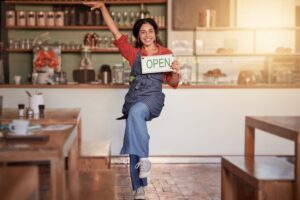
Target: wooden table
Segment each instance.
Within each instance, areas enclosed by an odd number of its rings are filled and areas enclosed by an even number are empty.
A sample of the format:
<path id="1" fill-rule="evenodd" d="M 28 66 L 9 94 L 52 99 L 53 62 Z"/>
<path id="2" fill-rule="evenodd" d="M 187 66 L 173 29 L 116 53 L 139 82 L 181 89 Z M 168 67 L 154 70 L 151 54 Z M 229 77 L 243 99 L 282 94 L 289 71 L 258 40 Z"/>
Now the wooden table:
<path id="1" fill-rule="evenodd" d="M 78 150 L 76 152 L 77 157 L 79 157 L 80 153 L 81 141 L 81 113 L 80 108 L 46 108 L 45 111 L 44 115 L 42 118 L 38 118 L 30 117 L 32 118 L 24 117 L 19 117 L 18 110 L 15 108 L 3 108 L 3 111 L 2 124 L 9 123 L 14 119 L 18 119 L 20 118 L 30 120 L 31 125 L 32 124 L 41 125 L 70 124 L 78 126 L 77 127 L 77 139 L 76 137 Z M 76 163 L 74 160 L 75 163 L 69 163 L 68 167 L 69 166 L 71 166 L 75 168 L 73 169 L 78 169 L 78 164 L 76 159 Z"/>
<path id="2" fill-rule="evenodd" d="M 56 200 L 61 200 L 65 199 L 66 195 L 65 164 L 65 155 L 68 155 L 69 160 L 69 164 L 76 163 L 77 159 L 77 133 L 76 126 L 72 126 L 66 130 L 52 131 L 42 131 L 38 134 L 44 134 L 49 136 L 49 139 L 47 141 L 13 140 L 15 141 L 7 140 L 0 140 L 0 162 L 6 163 L 9 162 L 26 162 L 45 161 L 49 161 L 50 165 L 51 199 Z M 71 169 L 74 169 L 74 166 L 70 166 Z"/>
<path id="3" fill-rule="evenodd" d="M 245 156 L 228 156 L 222 157 L 222 200 L 236 200 L 240 199 L 249 200 L 274 200 L 291 199 L 300 200 L 299 168 L 300 123 L 300 116 L 296 116 L 292 117 L 246 117 L 245 126 Z M 292 164 L 285 158 L 273 156 L 255 156 L 255 128 L 295 142 L 295 153 L 296 163 Z"/>
<path id="4" fill-rule="evenodd" d="M 38 200 L 39 198 L 39 189 L 38 172 L 38 168 L 35 166 L 23 166 L 21 167 L 0 167 L 0 198 L 3 199 L 9 200 L 22 199 L 31 199 Z"/>
<path id="5" fill-rule="evenodd" d="M 286 139 L 294 141 L 295 145 L 295 161 L 294 174 L 295 178 L 294 183 L 294 200 L 300 200 L 300 116 L 288 116 L 286 117 L 246 117 L 245 143 L 245 156 L 255 156 L 255 129 L 259 129 L 266 132 L 273 134 Z"/>

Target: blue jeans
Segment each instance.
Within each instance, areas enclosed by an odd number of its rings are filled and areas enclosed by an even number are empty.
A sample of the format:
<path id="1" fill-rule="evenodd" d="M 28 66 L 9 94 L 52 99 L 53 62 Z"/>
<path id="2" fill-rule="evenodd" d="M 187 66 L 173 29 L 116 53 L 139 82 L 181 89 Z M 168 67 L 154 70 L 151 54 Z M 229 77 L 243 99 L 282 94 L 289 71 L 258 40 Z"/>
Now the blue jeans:
<path id="1" fill-rule="evenodd" d="M 135 190 L 140 187 L 143 186 L 143 187 L 147 186 L 147 178 L 140 179 L 139 176 L 139 167 L 137 170 L 135 167 L 136 165 L 139 161 L 139 157 L 135 155 L 131 154 L 129 155 L 130 161 L 130 169 L 131 181 L 133 190 Z"/>
<path id="2" fill-rule="evenodd" d="M 145 158 L 149 156 L 149 141 L 150 137 L 148 133 L 147 126 L 146 122 L 150 119 L 150 112 L 147 106 L 143 102 L 138 102 L 131 107 L 129 111 L 128 116 L 126 120 L 126 125 L 123 146 L 120 154 L 129 154 L 130 162 L 130 172 L 133 191 L 142 186 L 147 186 L 147 178 L 139 179 L 139 169 L 134 168 L 138 162 L 139 162 L 140 158 Z"/>
<path id="3" fill-rule="evenodd" d="M 124 137 L 123 146 L 121 150 L 121 154 L 131 154 L 136 155 L 140 157 L 148 157 L 149 155 L 149 142 L 150 136 L 149 136 L 146 122 L 150 119 L 150 112 L 148 108 L 144 103 L 140 102 L 138 102 L 131 107 L 129 111 L 128 116 L 126 120 L 126 125 Z"/>

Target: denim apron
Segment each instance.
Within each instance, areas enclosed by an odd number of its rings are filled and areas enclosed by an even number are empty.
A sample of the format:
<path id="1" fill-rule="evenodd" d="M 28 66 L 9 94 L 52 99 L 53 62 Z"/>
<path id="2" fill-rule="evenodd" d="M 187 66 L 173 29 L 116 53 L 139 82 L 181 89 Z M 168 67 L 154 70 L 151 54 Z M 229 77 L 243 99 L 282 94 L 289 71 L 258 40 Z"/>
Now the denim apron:
<path id="1" fill-rule="evenodd" d="M 130 76 L 135 77 L 133 81 L 131 82 L 129 90 L 125 97 L 125 102 L 122 109 L 122 113 L 127 117 L 129 110 L 134 104 L 138 102 L 142 102 L 149 108 L 150 114 L 150 120 L 159 116 L 161 112 L 164 105 L 164 101 L 165 97 L 164 93 L 162 91 L 163 73 L 142 74 L 141 65 L 141 54 L 139 50 L 131 70 Z"/>

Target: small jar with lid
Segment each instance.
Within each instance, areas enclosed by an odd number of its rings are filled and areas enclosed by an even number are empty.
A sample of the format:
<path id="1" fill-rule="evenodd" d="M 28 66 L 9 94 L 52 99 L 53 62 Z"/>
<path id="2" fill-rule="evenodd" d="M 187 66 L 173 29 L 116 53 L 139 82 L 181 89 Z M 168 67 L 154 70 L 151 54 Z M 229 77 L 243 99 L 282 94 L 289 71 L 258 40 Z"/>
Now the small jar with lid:
<path id="1" fill-rule="evenodd" d="M 7 10 L 9 11 L 6 11 L 6 25 L 9 26 L 15 26 L 15 11 L 11 10 Z"/>
<path id="2" fill-rule="evenodd" d="M 124 68 L 122 64 L 115 64 L 113 67 L 113 82 L 116 84 L 123 84 L 124 82 Z"/>
<path id="3" fill-rule="evenodd" d="M 41 11 L 37 13 L 37 26 L 45 26 L 46 24 L 45 12 L 43 11 Z"/>
<path id="4" fill-rule="evenodd" d="M 27 14 L 27 25 L 30 26 L 35 26 L 36 24 L 36 13 L 33 11 L 28 11 Z"/>
<path id="5" fill-rule="evenodd" d="M 54 24 L 54 12 L 50 11 L 48 13 L 47 11 L 46 18 L 46 26 L 54 26 L 55 22 Z"/>
<path id="6" fill-rule="evenodd" d="M 26 15 L 25 11 L 17 11 L 17 25 L 20 26 L 26 26 Z"/>
<path id="7" fill-rule="evenodd" d="M 64 26 L 64 13 L 62 11 L 59 11 L 55 12 L 55 26 Z"/>

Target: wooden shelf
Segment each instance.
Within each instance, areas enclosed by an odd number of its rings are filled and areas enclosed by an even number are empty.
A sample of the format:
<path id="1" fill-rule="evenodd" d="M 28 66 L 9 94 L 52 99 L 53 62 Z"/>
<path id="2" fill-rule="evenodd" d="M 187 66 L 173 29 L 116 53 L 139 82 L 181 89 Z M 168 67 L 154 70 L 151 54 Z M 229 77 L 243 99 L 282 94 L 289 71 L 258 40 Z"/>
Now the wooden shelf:
<path id="1" fill-rule="evenodd" d="M 82 84 L 71 82 L 67 84 L 57 84 L 53 85 L 41 84 L 23 84 L 19 85 L 11 84 L 0 84 L 0 88 L 45 88 L 52 89 L 59 88 L 64 89 L 68 88 L 79 89 L 114 89 L 112 88 L 118 89 L 127 88 L 130 86 L 127 84 L 91 84 L 85 83 L 87 84 Z M 179 85 L 177 89 L 300 89 L 300 84 L 263 84 L 243 85 L 232 84 L 230 85 L 220 84 L 216 85 L 210 84 L 206 83 L 208 84 L 184 85 Z M 169 86 L 164 84 L 163 87 L 165 89 L 173 89 Z"/>
<path id="2" fill-rule="evenodd" d="M 194 30 L 199 31 L 266 31 L 283 30 L 300 30 L 300 27 L 268 27 L 270 28 L 255 27 L 251 28 L 250 26 L 249 28 L 243 27 L 198 27 Z"/>
<path id="3" fill-rule="evenodd" d="M 77 25 L 79 26 L 6 26 L 6 29 L 10 29 L 23 30 L 47 30 L 45 29 L 50 30 L 108 30 L 108 27 L 106 26 L 81 26 Z M 132 26 L 122 26 L 118 28 L 121 30 L 132 30 Z M 160 30 L 166 30 L 166 27 L 159 27 Z"/>
<path id="4" fill-rule="evenodd" d="M 91 52 L 94 53 L 117 53 L 120 51 L 116 48 L 103 48 L 101 49 L 92 49 Z M 34 50 L 30 49 L 6 49 L 6 52 L 15 53 L 30 53 Z M 81 51 L 82 50 L 78 49 L 73 50 L 70 49 L 66 50 L 62 50 L 62 53 L 81 53 Z"/>
<path id="5" fill-rule="evenodd" d="M 221 56 L 228 57 L 234 57 L 252 56 L 285 56 L 289 57 L 300 56 L 300 53 L 289 53 L 285 54 L 273 53 L 233 53 L 229 54 L 217 53 L 202 53 L 204 54 L 188 55 L 176 55 L 175 53 L 175 56 L 182 57 L 215 57 L 223 57 Z"/>
<path id="6" fill-rule="evenodd" d="M 49 0 L 41 1 L 37 1 L 31 0 L 33 1 L 19 0 L 6 0 L 5 3 L 10 4 L 32 4 L 41 5 L 58 4 L 71 5 L 82 4 L 82 2 L 92 2 L 88 0 L 82 1 L 82 0 L 64 1 Z M 105 0 L 107 1 L 103 1 L 107 4 L 122 4 L 126 5 L 127 4 L 142 4 L 140 3 L 149 4 L 163 4 L 167 3 L 167 0 Z"/>

